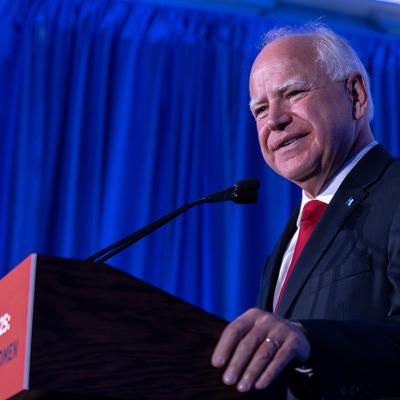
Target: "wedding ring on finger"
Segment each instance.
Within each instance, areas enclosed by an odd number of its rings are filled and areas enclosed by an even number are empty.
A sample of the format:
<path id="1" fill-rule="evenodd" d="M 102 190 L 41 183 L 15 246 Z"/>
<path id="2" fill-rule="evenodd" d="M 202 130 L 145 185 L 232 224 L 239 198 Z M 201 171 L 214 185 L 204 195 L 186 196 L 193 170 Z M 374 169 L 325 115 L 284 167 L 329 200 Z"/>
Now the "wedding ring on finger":
<path id="1" fill-rule="evenodd" d="M 275 347 L 275 350 L 278 350 L 280 346 L 280 343 L 276 340 L 273 339 L 269 337 L 268 336 L 265 340 L 265 342 L 270 343 Z"/>

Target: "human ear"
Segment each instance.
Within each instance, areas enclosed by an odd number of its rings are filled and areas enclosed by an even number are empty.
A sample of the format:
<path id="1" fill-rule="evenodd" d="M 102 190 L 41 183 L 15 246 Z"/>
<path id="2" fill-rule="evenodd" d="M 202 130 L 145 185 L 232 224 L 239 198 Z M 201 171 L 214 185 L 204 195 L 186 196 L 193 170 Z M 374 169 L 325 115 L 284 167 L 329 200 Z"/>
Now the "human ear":
<path id="1" fill-rule="evenodd" d="M 352 106 L 352 113 L 354 118 L 358 120 L 367 114 L 368 106 L 368 94 L 365 82 L 363 78 L 360 74 L 356 72 L 352 72 L 348 77 L 346 81 L 346 87 L 349 92 Z"/>

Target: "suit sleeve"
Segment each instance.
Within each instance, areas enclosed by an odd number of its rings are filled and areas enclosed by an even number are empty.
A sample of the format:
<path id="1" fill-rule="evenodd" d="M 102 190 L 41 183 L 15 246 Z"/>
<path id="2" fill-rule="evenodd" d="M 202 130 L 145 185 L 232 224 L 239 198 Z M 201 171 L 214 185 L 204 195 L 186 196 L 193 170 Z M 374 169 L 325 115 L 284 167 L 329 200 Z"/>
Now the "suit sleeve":
<path id="1" fill-rule="evenodd" d="M 391 317 L 386 320 L 370 322 L 364 321 L 343 321 L 311 320 L 301 321 L 307 332 L 312 350 L 310 365 L 314 368 L 316 381 L 318 382 L 321 394 L 324 399 L 358 398 L 365 399 L 392 398 L 400 398 L 399 368 L 400 364 L 400 322 L 397 317 Z M 293 380 L 292 390 L 296 393 L 296 382 L 307 378 L 297 375 Z"/>

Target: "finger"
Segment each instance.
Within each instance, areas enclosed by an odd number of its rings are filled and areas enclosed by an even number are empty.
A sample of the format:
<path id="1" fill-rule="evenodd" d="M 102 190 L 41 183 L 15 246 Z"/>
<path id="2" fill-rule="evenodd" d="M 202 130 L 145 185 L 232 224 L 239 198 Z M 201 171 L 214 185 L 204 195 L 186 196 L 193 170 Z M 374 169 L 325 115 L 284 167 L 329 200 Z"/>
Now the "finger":
<path id="1" fill-rule="evenodd" d="M 261 343 L 247 367 L 240 380 L 238 384 L 237 389 L 241 392 L 245 392 L 251 389 L 255 383 L 271 361 L 279 348 L 280 344 L 276 341 L 272 339 L 268 338 Z"/>
<path id="2" fill-rule="evenodd" d="M 223 379 L 226 384 L 235 384 L 242 375 L 246 368 L 249 362 L 254 356 L 263 342 L 267 331 L 256 324 L 239 343 L 236 348 L 231 359 L 227 368 L 223 376 Z"/>
<path id="3" fill-rule="evenodd" d="M 225 365 L 231 356 L 234 350 L 237 345 L 253 326 L 253 319 L 248 311 L 246 313 L 239 317 L 225 328 L 216 346 L 212 356 L 211 362 L 214 367 L 221 367 Z"/>
<path id="4" fill-rule="evenodd" d="M 274 381 L 282 372 L 289 363 L 296 355 L 297 351 L 296 347 L 291 344 L 290 341 L 285 341 L 282 345 L 276 352 L 267 367 L 257 380 L 255 384 L 255 389 L 264 389 Z"/>

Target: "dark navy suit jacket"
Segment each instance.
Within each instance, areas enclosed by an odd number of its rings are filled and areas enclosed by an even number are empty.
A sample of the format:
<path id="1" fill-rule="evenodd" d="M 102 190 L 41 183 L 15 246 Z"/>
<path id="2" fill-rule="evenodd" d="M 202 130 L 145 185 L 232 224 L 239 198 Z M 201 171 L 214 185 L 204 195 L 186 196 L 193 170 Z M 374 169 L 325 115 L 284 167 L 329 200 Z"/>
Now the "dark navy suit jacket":
<path id="1" fill-rule="evenodd" d="M 300 321 L 306 329 L 312 348 L 311 362 L 320 384 L 323 398 L 328 399 L 353 398 L 400 398 L 400 161 L 390 156 L 379 144 L 369 151 L 357 164 L 342 183 L 315 229 L 298 260 L 287 284 L 277 312 L 281 317 Z M 274 289 L 282 258 L 289 241 L 296 229 L 299 207 L 290 220 L 263 271 L 257 306 L 271 312 Z M 302 391 L 295 378 L 292 383 L 293 391 L 301 395 Z"/>

